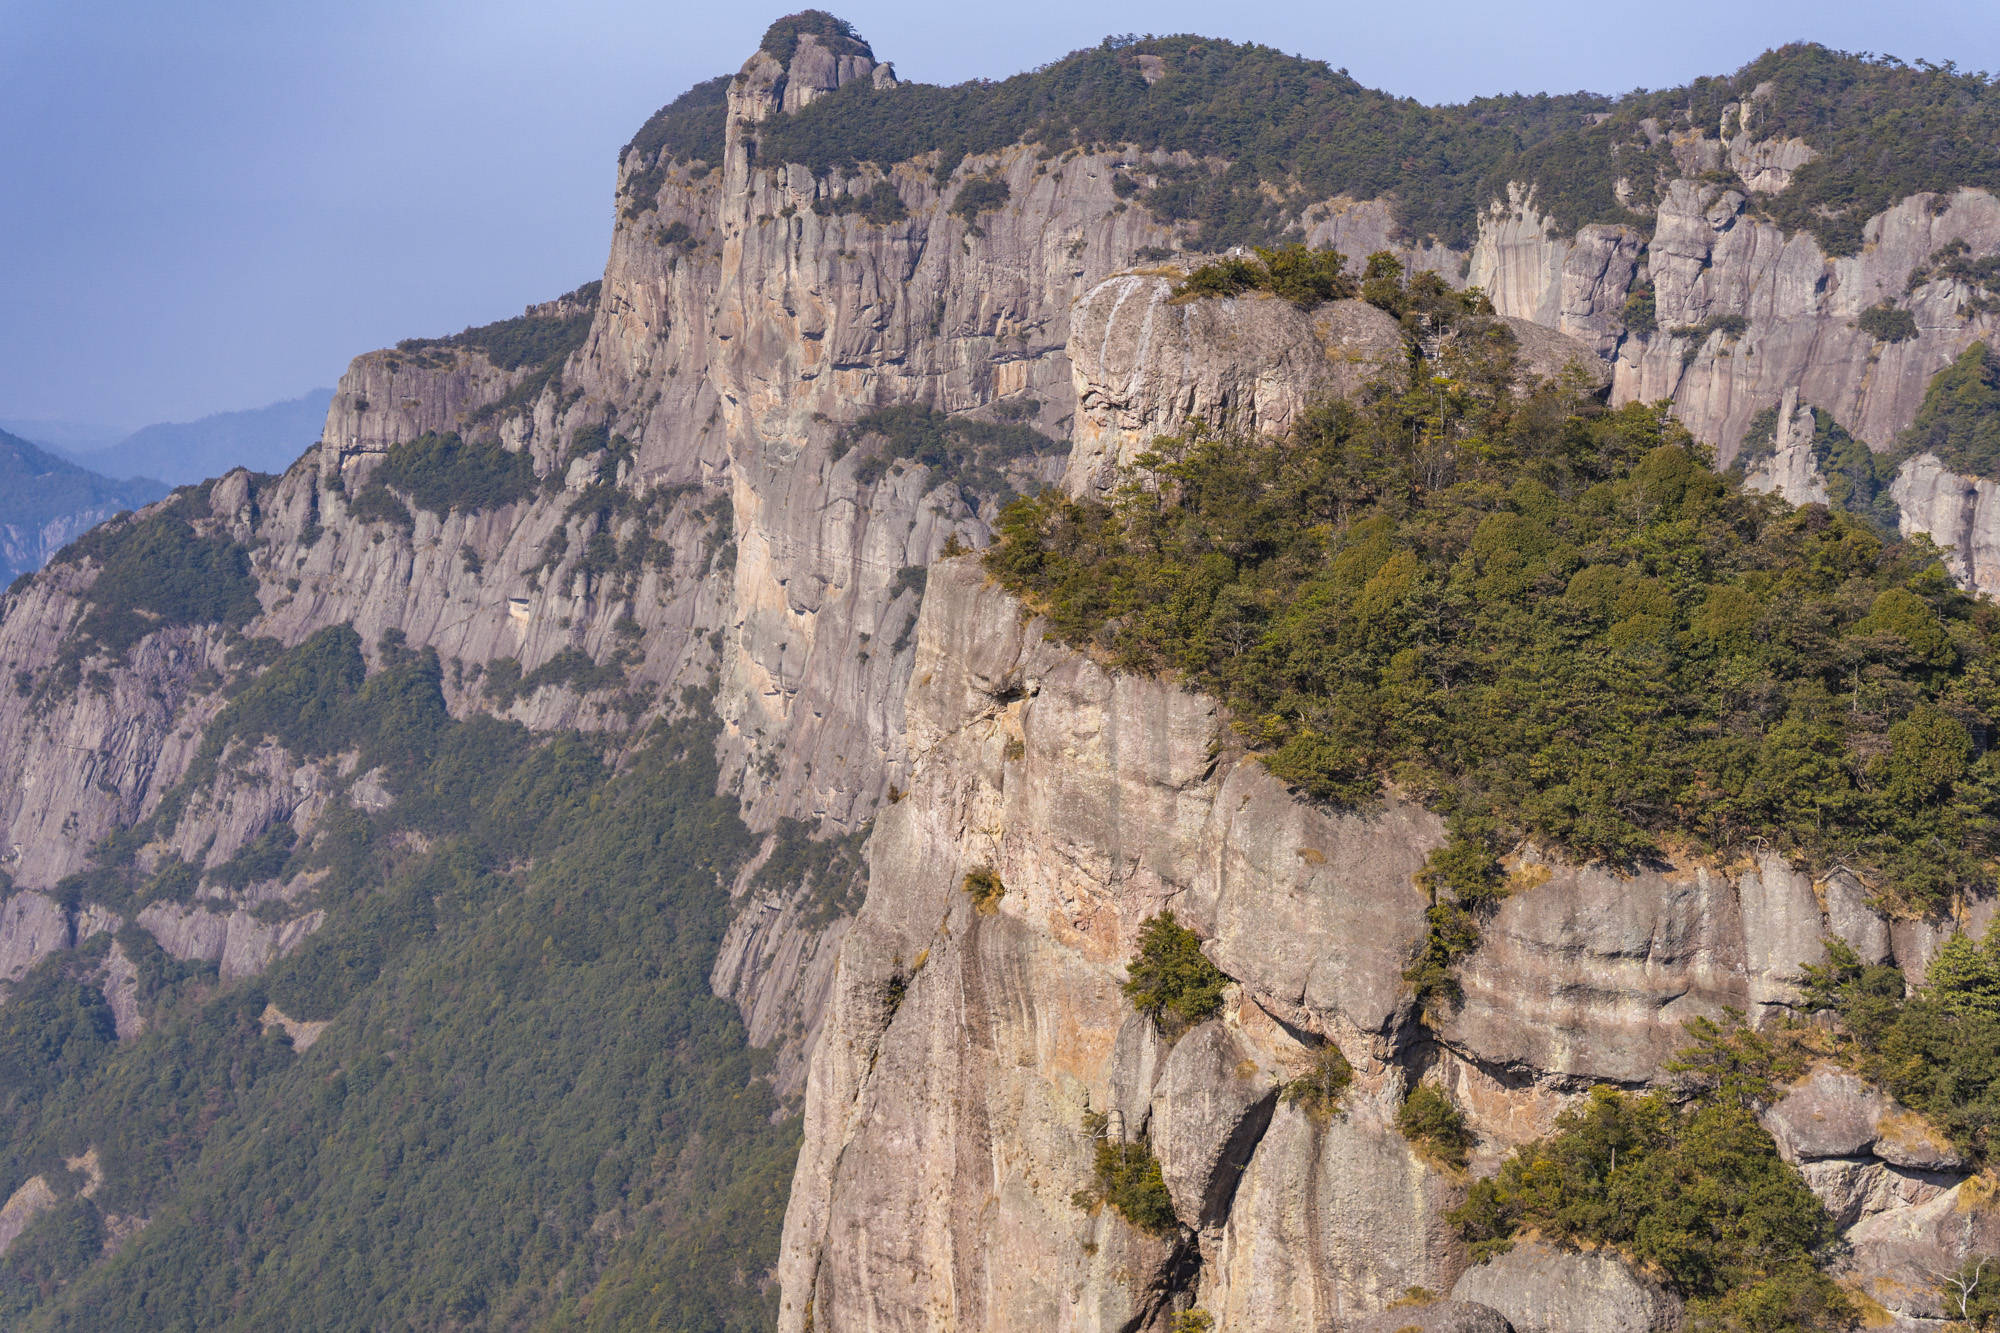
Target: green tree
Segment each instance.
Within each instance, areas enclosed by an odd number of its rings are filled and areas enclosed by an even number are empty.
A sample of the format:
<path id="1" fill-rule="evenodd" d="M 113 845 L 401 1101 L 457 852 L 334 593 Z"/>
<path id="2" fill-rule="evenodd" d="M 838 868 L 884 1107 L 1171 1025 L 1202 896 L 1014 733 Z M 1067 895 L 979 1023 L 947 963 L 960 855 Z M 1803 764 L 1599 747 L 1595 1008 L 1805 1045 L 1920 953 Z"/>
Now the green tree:
<path id="1" fill-rule="evenodd" d="M 1180 925 L 1171 909 L 1141 922 L 1138 952 L 1129 965 L 1122 991 L 1135 1010 L 1151 1018 L 1170 1039 L 1218 1012 L 1228 978 L 1202 953 L 1197 935 Z"/>

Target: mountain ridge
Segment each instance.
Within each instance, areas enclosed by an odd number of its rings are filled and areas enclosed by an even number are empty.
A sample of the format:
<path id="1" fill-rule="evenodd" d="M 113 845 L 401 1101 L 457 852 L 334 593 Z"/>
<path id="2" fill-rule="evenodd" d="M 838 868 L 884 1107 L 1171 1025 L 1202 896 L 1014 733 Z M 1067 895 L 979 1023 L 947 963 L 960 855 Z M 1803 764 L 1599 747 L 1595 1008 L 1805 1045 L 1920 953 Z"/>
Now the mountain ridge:
<path id="1" fill-rule="evenodd" d="M 0 430 L 0 577 L 10 582 L 41 567 L 56 552 L 93 525 L 120 512 L 160 498 L 168 489 L 161 483 L 142 478 L 118 482 L 45 451 L 19 437 Z"/>
<path id="2" fill-rule="evenodd" d="M 1220 432 L 1285 432 L 1380 368 L 1441 367 L 1469 400 L 1506 404 L 1567 361 L 1591 368 L 1552 419 L 1670 424 L 1636 403 L 1670 397 L 1682 425 L 1726 463 L 1750 420 L 1795 391 L 1772 447 L 1817 439 L 1815 407 L 1879 448 L 1916 420 L 1928 381 L 1992 331 L 1973 269 L 1914 272 L 1958 239 L 1975 265 L 2000 250 L 1990 192 L 1915 193 L 1865 221 L 1874 249 L 1843 257 L 1761 215 L 1755 189 L 1797 169 L 1779 143 L 1687 120 L 1645 221 L 1559 226 L 1511 191 L 1464 247 L 1408 243 L 1383 199 L 1298 199 L 1299 239 L 1346 252 L 1355 293 L 1305 309 L 1255 286 L 1214 303 L 1181 298 L 1208 221 L 1145 205 L 1185 165 L 1163 148 L 1013 142 L 957 160 L 809 170 L 759 146 L 817 108 L 893 96 L 894 73 L 827 20 L 795 24 L 728 81 L 696 162 L 641 134 L 626 148 L 605 277 L 492 333 L 414 341 L 355 359 L 314 446 L 278 476 L 234 471 L 98 532 L 0 602 L 0 786 L 2 1054 L 43 1052 L 0 1147 L 0 1180 L 29 1220 L 0 1262 L 24 1326 L 57 1327 L 159 1294 L 185 1325 L 255 1322 L 260 1292 L 309 1291 L 292 1239 L 348 1254 L 326 1322 L 611 1327 L 655 1318 L 667 1274 L 710 1293 L 704 1327 L 964 1327 L 1164 1330 L 1208 1311 L 1245 1333 L 1354 1319 L 1420 1288 L 1452 1290 L 1469 1268 L 1454 1150 L 1482 1174 L 1556 1134 L 1589 1085 L 1668 1089 L 1680 1019 L 1811 1010 L 1801 967 L 1894 968 L 1921 979 L 1993 913 L 1977 883 L 1935 911 L 1896 915 L 1845 871 L 1815 881 L 1780 857 L 1618 870 L 1509 847 L 1504 904 L 1481 906 L 1485 869 L 1432 865 L 1450 830 L 1418 799 L 1357 808 L 1306 799 L 1248 751 L 1216 699 L 1059 643 L 959 550 L 988 545 L 1010 495 L 1060 483 L 1080 502 L 1200 417 Z M 1916 1328 L 1939 1310 L 1924 1269 L 2000 1243 L 1963 1152 L 1871 1131 L 1850 1143 L 1781 1147 L 1852 1245 L 1846 1281 Z M 1176 1040 L 1127 1000 L 1125 965 L 1166 907 L 1183 914 L 1223 999 Z M 508 1104 L 477 1070 L 483 1048 L 578 1095 L 576 1119 L 503 1161 L 461 1127 Z M 465 1203 L 408 1269 L 383 1198 L 444 1179 Z M 1464 1007 L 1432 1017 L 1406 972 L 1438 945 Z M 1347 1074 L 1337 1115 L 1280 1094 L 1313 1061 Z M 1674 500 L 1718 485 L 1692 456 L 1649 463 Z M 1599 590 L 1622 619 L 1668 616 L 1639 582 Z M 667 1086 L 695 1090 L 632 1113 L 584 1095 Z M 1918 331 L 1889 342 L 1854 325 L 1887 298 Z M 620 921 L 659 902 L 689 933 L 677 944 Z M 1552 1286 L 1494 1261 L 1478 1300 Z M 615 1031 L 616 1067 L 579 1066 L 582 1030 Z M 1120 87 L 1172 88 L 1165 55 L 1158 80 L 1116 48 Z M 1147 1212 L 1100 1161 L 1157 1179 Z M 1430 440 L 1428 392 L 1411 403 L 1412 439 Z M 1880 659 L 1886 698 L 1915 659 Z M 1910 596 L 1956 608 L 1942 575 Z M 1494 927 L 1457 940 L 1453 906 Z M 1444 1109 L 1408 1130 L 1418 1089 Z"/>

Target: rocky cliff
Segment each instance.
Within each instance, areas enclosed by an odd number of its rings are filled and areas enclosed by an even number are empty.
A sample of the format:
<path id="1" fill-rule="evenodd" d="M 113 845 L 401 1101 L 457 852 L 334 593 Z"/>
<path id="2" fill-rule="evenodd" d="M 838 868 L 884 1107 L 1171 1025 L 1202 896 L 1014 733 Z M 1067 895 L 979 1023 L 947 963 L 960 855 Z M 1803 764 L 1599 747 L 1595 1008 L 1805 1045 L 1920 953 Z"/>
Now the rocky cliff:
<path id="1" fill-rule="evenodd" d="M 1780 861 L 1668 867 L 1633 878 L 1549 861 L 1491 922 L 1449 1022 L 1421 1024 L 1402 978 L 1427 907 L 1412 878 L 1443 832 L 1417 803 L 1339 814 L 1299 799 L 1237 747 L 1214 702 L 1063 650 L 951 548 L 984 543 L 1005 489 L 1099 490 L 1157 434 L 1187 425 L 1281 432 L 1321 396 L 1353 393 L 1406 357 L 1397 322 L 1369 303 L 1177 302 L 1174 283 L 1190 230 L 1131 204 L 1132 178 L 1186 167 L 1173 153 L 1107 144 L 810 170 L 759 153 L 759 129 L 852 85 L 892 86 L 887 64 L 808 32 L 784 56 L 760 50 L 727 85 L 718 162 L 632 145 L 619 165 L 621 208 L 602 282 L 522 315 L 532 357 L 488 329 L 362 355 L 339 384 L 321 442 L 279 478 L 235 472 L 153 514 L 240 556 L 255 599 L 234 622 L 161 623 L 119 648 L 88 636 L 111 560 L 87 550 L 10 592 L 0 610 L 0 662 L 16 685 L 0 702 L 0 977 L 128 924 L 91 894 L 104 840 L 151 819 L 139 871 L 179 857 L 204 877 L 199 896 L 138 904 L 130 920 L 173 955 L 248 977 L 324 924 L 320 910 L 272 876 L 227 883 L 216 873 L 280 827 L 311 844 L 339 802 L 382 800 L 349 753 L 303 760 L 268 742 L 196 768 L 206 734 L 262 661 L 348 623 L 375 665 L 408 648 L 436 650 L 451 712 L 622 735 L 711 688 L 727 785 L 760 834 L 801 820 L 822 837 L 867 836 L 866 902 L 855 916 L 747 872 L 712 975 L 806 1110 L 779 1271 L 782 1329 L 1152 1329 L 1196 1299 L 1229 1330 L 1346 1328 L 1413 1288 L 1460 1294 L 1534 1327 L 1507 1294 L 1547 1283 L 1476 1269 L 1444 1217 L 1467 1177 L 1416 1152 L 1393 1122 L 1412 1085 L 1446 1088 L 1472 1124 L 1475 1171 L 1539 1133 L 1590 1084 L 1652 1085 L 1689 1016 L 1787 1010 L 1827 938 L 1918 968 L 1953 922 L 1889 923 L 1844 876 L 1815 883 Z M 1943 245 L 2000 251 L 2000 204 L 1981 190 L 1911 196 L 1869 222 L 1863 252 L 1834 258 L 1758 214 L 1751 194 L 1702 178 L 1726 157 L 1755 189 L 1779 190 L 1800 160 L 1796 143 L 1692 131 L 1650 224 L 1556 229 L 1525 183 L 1484 212 L 1470 250 L 1398 240 L 1385 202 L 1335 197 L 1298 210 L 1305 237 L 1483 287 L 1517 336 L 1525 375 L 1579 368 L 1614 401 L 1665 398 L 1727 460 L 1755 411 L 1816 405 L 1879 448 L 1910 422 L 1929 376 L 1994 323 L 1952 280 L 1907 281 Z M 1902 1316 L 1928 1313 L 1890 1271 L 1962 1191 L 1963 1164 L 1896 1159 L 1880 1137 L 1789 1149 L 1849 1225 L 1859 1272 Z M 1232 981 L 1224 1013 L 1169 1046 L 1118 990 L 1140 920 L 1173 907 Z M 483 508 L 399 498 L 405 446 L 448 432 L 527 459 L 533 485 Z M 1163 1240 L 1071 1200 L 1089 1184 L 1096 1135 L 1145 1132 L 1185 1229 Z M 1985 490 L 1916 459 L 1897 483 L 1907 525 L 1955 547 L 1959 577 L 1989 588 Z M 902 449 L 881 408 L 1043 434 L 998 467 Z M 1277 1094 L 1328 1043 L 1356 1070 L 1346 1115 L 1322 1120 Z M 1884 344 L 1855 323 L 1887 297 L 1912 311 L 1916 336 Z M 128 1029 L 140 1026 L 122 944 L 96 974 Z M 987 911 L 962 886 L 980 869 L 1004 886 Z M 1590 1270 L 1578 1290 L 1640 1279 Z M 971 181 L 998 203 L 960 207 Z"/>

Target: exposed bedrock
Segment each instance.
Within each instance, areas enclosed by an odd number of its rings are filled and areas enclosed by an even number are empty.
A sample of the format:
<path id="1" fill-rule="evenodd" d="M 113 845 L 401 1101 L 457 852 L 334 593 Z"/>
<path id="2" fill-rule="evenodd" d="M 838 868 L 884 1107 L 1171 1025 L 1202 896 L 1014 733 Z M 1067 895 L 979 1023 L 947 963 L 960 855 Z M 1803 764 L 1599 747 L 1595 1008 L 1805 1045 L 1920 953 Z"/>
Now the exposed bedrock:
<path id="1" fill-rule="evenodd" d="M 827 1025 L 812 1062 L 806 1128 L 783 1249 L 784 1329 L 875 1328 L 931 1328 L 947 1300 L 961 1329 L 1150 1327 L 1166 1284 L 1234 1329 L 1343 1328 L 1416 1287 L 1452 1291 L 1467 1257 L 1443 1214 L 1463 1196 L 1464 1175 L 1429 1163 L 1394 1127 L 1395 1112 L 1416 1076 L 1438 1079 L 1476 1132 L 1475 1171 L 1536 1135 L 1589 1083 L 1660 1084 L 1687 1019 L 1741 1007 L 1757 1017 L 1795 1004 L 1800 966 L 1820 960 L 1829 934 L 1879 958 L 1893 954 L 1892 934 L 1845 880 L 1816 883 L 1772 856 L 1730 869 L 1668 867 L 1631 876 L 1549 862 L 1547 877 L 1504 901 L 1462 971 L 1466 1001 L 1430 1034 L 1415 1022 L 1402 973 L 1421 930 L 1424 901 L 1411 878 L 1443 831 L 1423 808 L 1397 801 L 1349 814 L 1298 801 L 1235 745 L 1213 702 L 1158 681 L 1118 675 L 1056 644 L 968 559 L 935 566 L 921 621 L 909 700 L 910 788 L 878 818 L 867 903 L 842 942 Z M 1141 920 L 1167 907 L 1204 938 L 1207 955 L 1235 981 L 1222 1016 L 1168 1044 L 1118 991 Z M 1106 1117 L 1104 1133 L 1149 1139 L 1184 1229 L 1181 1248 L 1147 1240 L 1108 1210 L 1071 1201 L 1092 1187 L 1089 1112 Z M 1322 1039 L 1337 1042 L 1357 1071 L 1339 1115 L 1320 1119 L 1277 1095 Z M 960 883 L 973 868 L 991 868 L 1005 888 L 992 915 L 980 915 Z M 1891 1212 L 1929 1196 L 1866 1184 Z"/>

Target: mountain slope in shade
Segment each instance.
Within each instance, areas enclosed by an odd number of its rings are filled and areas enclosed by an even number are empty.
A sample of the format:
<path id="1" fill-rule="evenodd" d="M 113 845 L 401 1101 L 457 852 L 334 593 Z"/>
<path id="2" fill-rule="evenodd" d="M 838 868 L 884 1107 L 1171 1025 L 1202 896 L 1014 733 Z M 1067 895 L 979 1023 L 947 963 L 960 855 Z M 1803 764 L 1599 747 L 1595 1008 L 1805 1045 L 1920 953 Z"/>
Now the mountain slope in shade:
<path id="1" fill-rule="evenodd" d="M 160 478 L 174 485 L 194 483 L 241 466 L 260 472 L 280 473 L 319 438 L 332 397 L 331 389 L 315 389 L 297 398 L 253 409 L 217 413 L 189 423 L 160 423 L 144 427 L 113 446 L 86 452 L 73 452 L 71 456 L 88 467 L 111 475 Z"/>
<path id="2" fill-rule="evenodd" d="M 165 495 L 168 487 L 145 478 L 116 481 L 57 457 L 16 436 L 0 431 L 0 578 L 10 580 L 41 567 L 53 553 L 91 527 L 118 512 L 132 509 Z"/>

